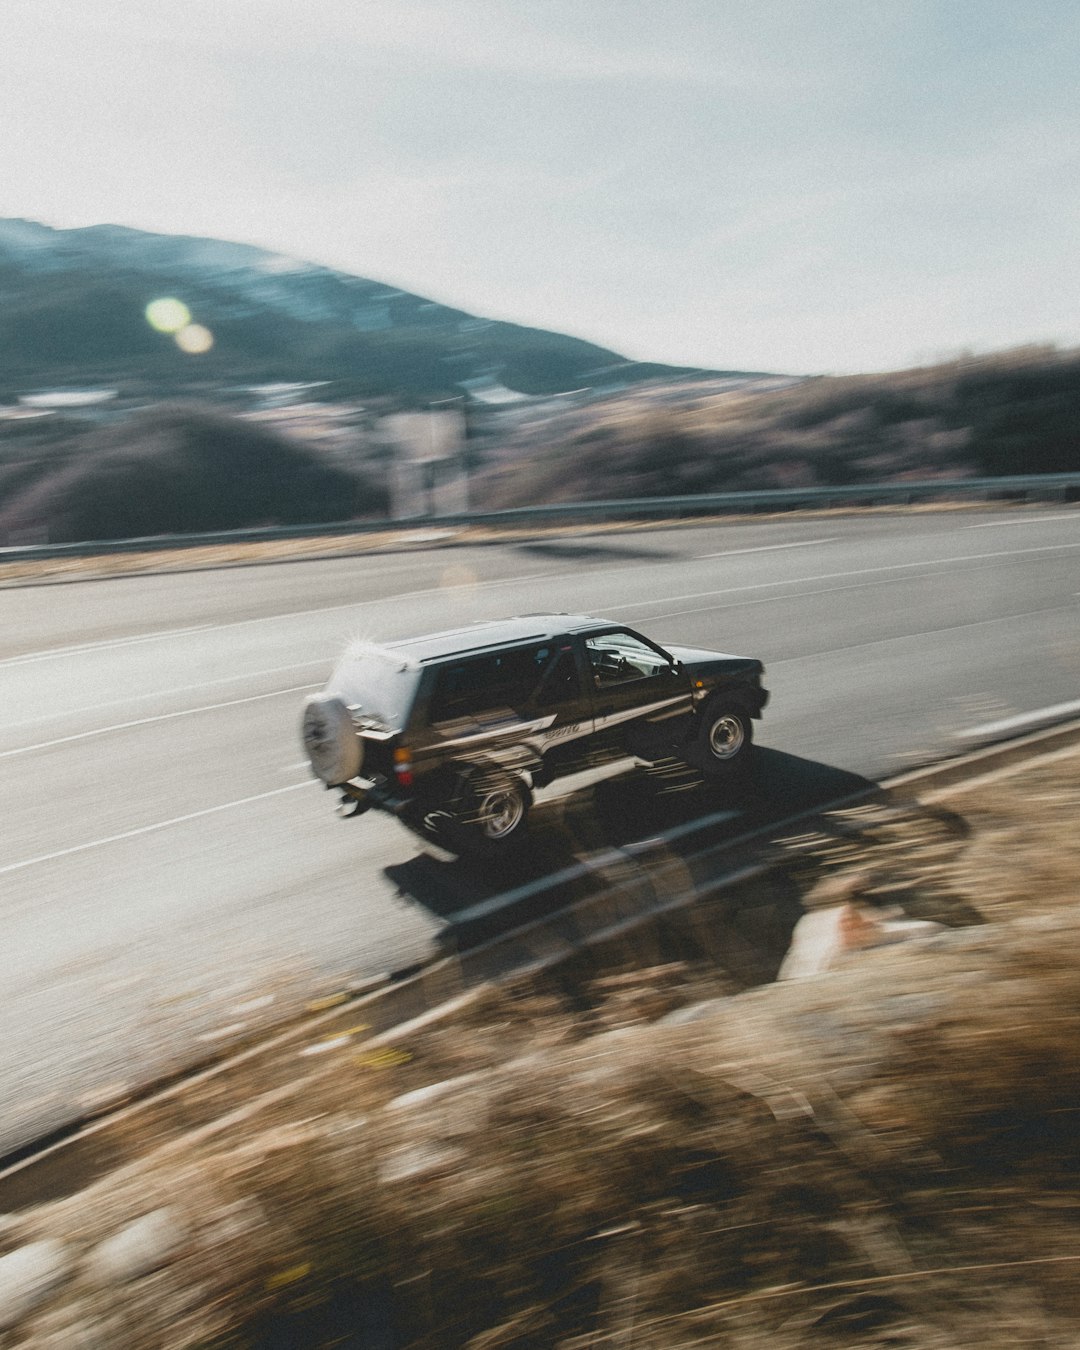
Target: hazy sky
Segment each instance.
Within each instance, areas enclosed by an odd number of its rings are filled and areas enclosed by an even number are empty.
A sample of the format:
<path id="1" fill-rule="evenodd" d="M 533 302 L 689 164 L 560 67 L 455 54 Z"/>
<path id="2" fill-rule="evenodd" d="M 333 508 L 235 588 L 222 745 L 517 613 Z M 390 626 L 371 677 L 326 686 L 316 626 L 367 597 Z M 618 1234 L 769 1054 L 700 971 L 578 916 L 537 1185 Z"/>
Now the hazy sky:
<path id="1" fill-rule="evenodd" d="M 878 370 L 1028 342 L 1080 343 L 1080 0 L 192 0 L 0 0 L 0 213 L 68 226 L 106 222 L 247 241 L 386 281 L 474 312 L 578 334 L 636 358 L 718 367 L 800 372 Z"/>

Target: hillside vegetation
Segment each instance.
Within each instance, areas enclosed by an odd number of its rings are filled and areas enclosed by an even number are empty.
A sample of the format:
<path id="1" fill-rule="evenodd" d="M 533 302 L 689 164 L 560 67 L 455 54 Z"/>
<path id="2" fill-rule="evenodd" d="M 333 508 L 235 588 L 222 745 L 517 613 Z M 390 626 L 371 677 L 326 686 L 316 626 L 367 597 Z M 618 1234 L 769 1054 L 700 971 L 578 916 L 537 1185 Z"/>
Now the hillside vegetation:
<path id="1" fill-rule="evenodd" d="M 60 231 L 29 221 L 0 219 L 0 402 L 25 391 L 71 385 L 141 382 L 162 396 L 188 391 L 195 382 L 236 383 L 319 380 L 346 380 L 362 398 L 392 398 L 403 404 L 459 395 L 461 381 L 494 376 L 503 384 L 530 394 L 578 388 L 615 368 L 626 382 L 679 373 L 674 367 L 642 365 L 582 339 L 477 316 L 375 280 L 227 241 L 163 235 L 109 225 Z M 193 355 L 147 321 L 147 306 L 163 296 L 179 299 L 212 338 Z"/>
<path id="2" fill-rule="evenodd" d="M 881 375 L 811 379 L 782 389 L 724 388 L 722 382 L 648 383 L 582 404 L 513 404 L 510 411 L 476 410 L 469 419 L 470 501 L 475 509 L 497 509 L 553 502 L 1080 471 L 1080 353 L 1031 349 L 930 368 Z M 39 539 L 56 542 L 387 517 L 389 475 L 385 450 L 365 446 L 358 431 L 354 453 L 343 459 L 214 405 L 152 404 L 122 420 L 98 426 L 59 415 L 0 424 L 0 544 Z"/>
<path id="3" fill-rule="evenodd" d="M 233 529 L 265 525 L 308 524 L 386 513 L 385 487 L 327 461 L 318 452 L 257 425 L 210 410 L 183 406 L 159 406 L 135 415 L 127 422 L 93 429 L 46 420 L 29 424 L 33 431 L 0 442 L 0 539 L 39 533 L 51 542 L 118 539 L 149 535 Z"/>
<path id="4" fill-rule="evenodd" d="M 979 476 L 1080 471 L 1080 352 L 1035 348 L 889 374 L 813 379 L 773 392 L 757 393 L 753 386 L 718 392 L 710 384 L 684 385 L 675 390 L 637 390 L 522 427 L 486 460 L 475 495 L 493 508 L 547 501 L 617 498 Z"/>

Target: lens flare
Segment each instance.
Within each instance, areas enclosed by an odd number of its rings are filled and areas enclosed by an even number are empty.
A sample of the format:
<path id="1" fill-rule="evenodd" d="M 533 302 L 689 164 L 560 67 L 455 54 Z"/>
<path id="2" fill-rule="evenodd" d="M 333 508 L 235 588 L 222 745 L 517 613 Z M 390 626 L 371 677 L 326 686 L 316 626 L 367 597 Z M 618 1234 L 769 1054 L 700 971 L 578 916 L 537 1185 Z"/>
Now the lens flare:
<path id="1" fill-rule="evenodd" d="M 449 589 L 475 586 L 480 581 L 476 572 L 470 567 L 460 564 L 451 564 L 443 569 L 439 578 L 439 586 Z"/>
<path id="2" fill-rule="evenodd" d="M 175 341 L 182 351 L 189 354 L 201 354 L 210 350 L 214 343 L 214 337 L 210 330 L 200 324 L 188 324 L 175 334 Z"/>
<path id="3" fill-rule="evenodd" d="M 162 297 L 151 302 L 146 306 L 145 315 L 148 322 L 156 331 L 173 334 L 180 332 L 191 323 L 191 314 L 188 306 L 178 299 L 170 297 Z"/>

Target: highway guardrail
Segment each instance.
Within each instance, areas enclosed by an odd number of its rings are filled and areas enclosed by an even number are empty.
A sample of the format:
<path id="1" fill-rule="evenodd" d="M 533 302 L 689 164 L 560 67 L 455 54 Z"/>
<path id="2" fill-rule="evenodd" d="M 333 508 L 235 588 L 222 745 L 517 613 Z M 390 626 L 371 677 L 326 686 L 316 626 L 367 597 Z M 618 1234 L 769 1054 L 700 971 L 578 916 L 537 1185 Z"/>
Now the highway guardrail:
<path id="1" fill-rule="evenodd" d="M 995 501 L 1080 500 L 1080 472 L 945 480 L 940 479 L 874 484 L 863 484 L 557 503 L 495 511 L 363 521 L 347 521 L 66 543 L 44 543 L 0 547 L 0 562 L 151 552 L 200 547 L 432 529 L 481 527 L 515 529 L 572 522 L 593 523 L 616 520 L 657 520 L 854 506 L 904 506 L 936 500 Z"/>

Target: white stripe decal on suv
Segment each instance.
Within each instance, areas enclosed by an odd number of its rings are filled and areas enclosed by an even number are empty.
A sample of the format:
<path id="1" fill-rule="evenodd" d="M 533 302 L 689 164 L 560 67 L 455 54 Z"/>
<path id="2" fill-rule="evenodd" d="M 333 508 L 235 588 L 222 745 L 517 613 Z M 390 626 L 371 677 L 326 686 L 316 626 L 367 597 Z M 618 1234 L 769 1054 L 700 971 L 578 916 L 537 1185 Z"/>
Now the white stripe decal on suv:
<path id="1" fill-rule="evenodd" d="M 546 717 L 527 722 L 512 723 L 508 722 L 497 727 L 438 742 L 438 749 L 479 746 L 494 740 L 502 740 L 513 737 L 524 738 L 544 731 L 555 722 L 556 713 Z"/>
<path id="2" fill-rule="evenodd" d="M 595 720 L 596 731 L 609 728 L 632 719 L 643 718 L 669 707 L 674 713 L 679 705 L 685 704 L 687 713 L 691 707 L 689 696 L 684 693 L 672 698 L 666 699 L 644 707 L 638 706 L 609 714 L 605 716 L 598 716 Z"/>
<path id="3" fill-rule="evenodd" d="M 438 749 L 478 749 L 492 743 L 518 740 L 541 754 L 551 744 L 561 741 L 568 742 L 586 737 L 629 721 L 648 717 L 669 709 L 668 716 L 676 714 L 683 707 L 688 714 L 692 706 L 687 695 L 682 694 L 645 706 L 637 706 L 594 718 L 555 726 L 556 714 L 526 722 L 511 723 L 439 742 Z"/>

